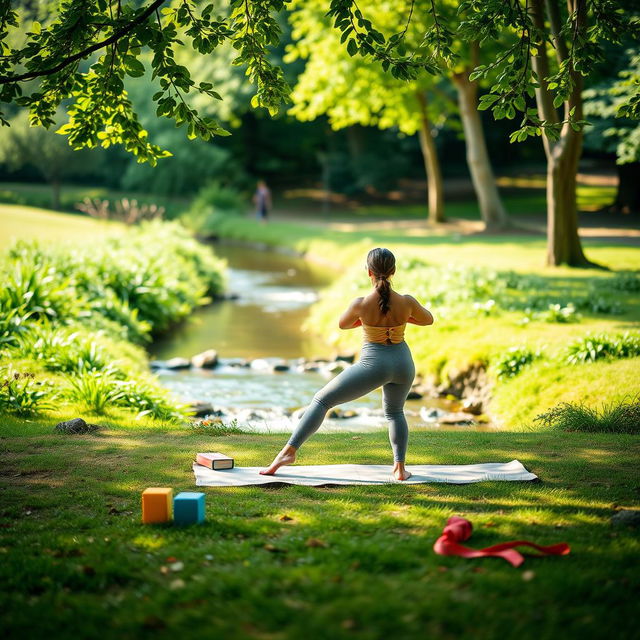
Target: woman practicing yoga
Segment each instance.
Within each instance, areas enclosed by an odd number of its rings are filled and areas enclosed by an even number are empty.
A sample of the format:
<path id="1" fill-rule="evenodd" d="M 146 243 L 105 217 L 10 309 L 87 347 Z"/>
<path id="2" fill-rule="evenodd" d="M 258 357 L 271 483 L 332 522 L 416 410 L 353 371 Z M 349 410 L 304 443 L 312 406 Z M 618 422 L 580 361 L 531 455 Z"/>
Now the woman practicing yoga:
<path id="1" fill-rule="evenodd" d="M 370 251 L 367 257 L 367 271 L 374 289 L 369 295 L 355 299 L 341 316 L 339 322 L 340 329 L 351 329 L 362 326 L 364 335 L 364 341 L 359 362 L 342 372 L 315 395 L 312 402 L 305 411 L 288 442 L 268 468 L 260 472 L 264 475 L 273 475 L 281 466 L 292 464 L 295 460 L 297 450 L 311 435 L 317 431 L 329 410 L 337 405 L 356 399 L 382 386 L 385 418 L 389 421 L 389 437 L 394 457 L 394 475 L 397 480 L 407 480 L 411 474 L 405 470 L 405 457 L 408 440 L 408 427 L 403 409 L 405 401 L 414 380 L 415 370 L 410 350 L 404 339 L 404 330 L 407 323 L 424 326 L 433 324 L 433 315 L 409 295 L 402 295 L 392 290 L 389 279 L 395 272 L 395 256 L 386 248 L 377 248 Z"/>

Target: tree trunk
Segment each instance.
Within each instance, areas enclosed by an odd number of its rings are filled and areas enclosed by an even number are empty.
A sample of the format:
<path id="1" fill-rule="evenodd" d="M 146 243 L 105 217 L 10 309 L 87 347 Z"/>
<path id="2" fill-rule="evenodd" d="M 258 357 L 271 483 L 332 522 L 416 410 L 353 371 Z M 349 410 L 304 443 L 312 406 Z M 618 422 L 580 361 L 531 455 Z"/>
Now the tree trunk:
<path id="1" fill-rule="evenodd" d="M 616 165 L 619 180 L 617 190 L 616 198 L 613 204 L 607 209 L 613 213 L 631 214 L 640 213 L 640 162 L 633 162 L 621 165 Z"/>
<path id="2" fill-rule="evenodd" d="M 503 205 L 497 188 L 488 153 L 482 122 L 477 107 L 477 87 L 476 83 L 469 82 L 467 71 L 459 74 L 454 74 L 453 79 L 457 90 L 460 113 L 464 131 L 466 150 L 466 157 L 474 188 L 486 230 L 498 230 L 509 226 L 509 219 Z"/>
<path id="3" fill-rule="evenodd" d="M 582 131 L 575 132 L 566 121 L 562 127 L 559 141 L 553 141 L 543 132 L 543 141 L 547 162 L 547 264 L 553 266 L 565 264 L 572 266 L 597 266 L 585 257 L 578 232 L 576 189 L 578 163 L 582 150 Z M 531 57 L 533 69 L 537 75 L 536 102 L 540 119 L 556 123 L 560 120 L 553 104 L 553 96 L 548 87 L 547 79 L 550 75 L 549 62 L 547 57 L 546 42 L 540 42 Z M 572 75 L 574 83 L 573 91 L 565 106 L 565 117 L 575 106 L 575 119 L 580 120 L 583 116 L 582 90 L 583 84 L 582 76 L 574 71 Z M 530 7 L 534 23 L 541 32 L 548 32 L 545 24 L 543 0 L 532 0 Z M 548 0 L 552 39 L 558 44 L 561 39 L 557 18 L 559 9 L 557 0 Z M 570 2 L 569 10 L 576 13 L 576 28 L 583 31 L 586 9 L 584 0 L 575 0 L 575 6 Z M 555 50 L 560 62 L 567 56 L 566 46 L 557 44 Z"/>
<path id="4" fill-rule="evenodd" d="M 581 145 L 579 140 L 574 143 L 575 148 L 562 153 L 553 154 L 548 160 L 547 171 L 547 264 L 555 266 L 565 264 L 572 266 L 591 266 L 583 252 L 578 232 L 578 216 L 576 198 L 577 166 L 580 155 Z"/>
<path id="5" fill-rule="evenodd" d="M 431 124 L 427 112 L 427 106 L 426 97 L 419 91 L 416 95 L 420 106 L 421 114 L 419 133 L 419 138 L 427 180 L 428 194 L 428 219 L 430 223 L 445 222 L 444 207 L 443 182 L 440 164 L 434 139 L 431 132 Z"/>

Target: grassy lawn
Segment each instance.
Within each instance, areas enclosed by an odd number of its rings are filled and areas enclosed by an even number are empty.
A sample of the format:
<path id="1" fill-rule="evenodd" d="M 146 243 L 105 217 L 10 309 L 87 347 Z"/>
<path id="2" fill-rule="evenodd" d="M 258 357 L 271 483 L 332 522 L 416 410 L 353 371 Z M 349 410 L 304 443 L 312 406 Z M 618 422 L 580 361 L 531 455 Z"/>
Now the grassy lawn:
<path id="1" fill-rule="evenodd" d="M 640 586 L 636 565 L 640 542 L 634 530 L 612 528 L 610 518 L 617 508 L 638 508 L 638 438 L 587 434 L 422 432 L 412 434 L 409 463 L 465 463 L 519 459 L 542 479 L 540 483 L 487 483 L 459 486 L 437 484 L 323 488 L 306 487 L 206 489 L 207 522 L 191 528 L 140 525 L 140 492 L 148 486 L 171 486 L 177 491 L 195 489 L 190 463 L 195 451 L 220 449 L 244 465 L 263 465 L 282 443 L 282 435 L 240 435 L 212 438 L 210 434 L 144 422 L 138 426 L 121 416 L 98 420 L 107 428 L 93 436 L 53 435 L 56 415 L 34 421 L 4 419 L 0 429 L 3 464 L 0 480 L 2 501 L 0 538 L 3 626 L 8 637 L 35 636 L 97 638 L 176 638 L 197 629 L 204 637 L 271 638 L 529 638 L 542 639 L 600 637 L 631 638 L 636 631 L 632 593 Z M 519 570 L 498 559 L 468 560 L 435 556 L 431 547 L 450 515 L 461 515 L 473 521 L 475 532 L 468 544 L 476 549 L 510 539 L 530 539 L 544 545 L 566 540 L 573 548 L 569 557 L 529 558 Z M 390 457 L 385 433 L 318 435 L 306 445 L 299 459 L 303 463 L 385 463 Z"/>
<path id="2" fill-rule="evenodd" d="M 55 212 L 50 210 L 18 205 L 0 204 L 0 251 L 6 249 L 16 240 L 37 240 L 56 243 L 81 240 L 97 240 L 104 235 L 114 233 L 123 228 L 119 223 L 95 220 L 86 216 Z"/>

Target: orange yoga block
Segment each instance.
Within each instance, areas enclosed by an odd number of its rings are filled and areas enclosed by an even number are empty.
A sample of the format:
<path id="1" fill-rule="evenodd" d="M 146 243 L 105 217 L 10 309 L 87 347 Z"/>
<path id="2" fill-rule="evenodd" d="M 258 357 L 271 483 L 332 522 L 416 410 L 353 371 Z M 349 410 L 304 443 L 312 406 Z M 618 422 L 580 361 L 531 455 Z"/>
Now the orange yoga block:
<path id="1" fill-rule="evenodd" d="M 159 523 L 171 521 L 172 511 L 173 493 L 171 488 L 148 488 L 142 492 L 142 523 Z"/>

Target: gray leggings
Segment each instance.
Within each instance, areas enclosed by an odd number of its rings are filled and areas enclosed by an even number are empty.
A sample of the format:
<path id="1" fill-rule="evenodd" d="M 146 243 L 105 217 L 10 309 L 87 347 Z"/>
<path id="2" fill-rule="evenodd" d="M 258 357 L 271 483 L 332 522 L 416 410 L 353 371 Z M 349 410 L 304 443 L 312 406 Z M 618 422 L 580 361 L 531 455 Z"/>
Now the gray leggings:
<path id="1" fill-rule="evenodd" d="M 383 390 L 383 404 L 385 416 L 389 423 L 389 436 L 395 462 L 404 462 L 408 443 L 408 426 L 403 410 L 405 401 L 414 379 L 415 369 L 410 350 L 406 342 L 390 345 L 366 342 L 363 346 L 360 358 L 358 362 L 338 375 L 316 393 L 311 403 L 304 413 L 287 444 L 298 448 L 319 428 L 329 410 L 337 405 L 356 399 L 381 386 Z"/>

